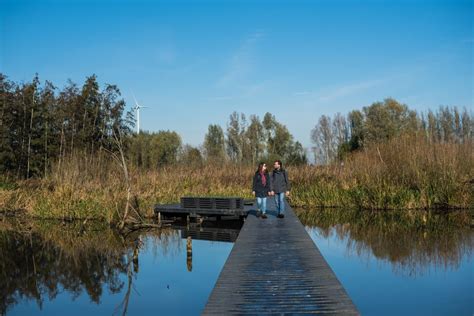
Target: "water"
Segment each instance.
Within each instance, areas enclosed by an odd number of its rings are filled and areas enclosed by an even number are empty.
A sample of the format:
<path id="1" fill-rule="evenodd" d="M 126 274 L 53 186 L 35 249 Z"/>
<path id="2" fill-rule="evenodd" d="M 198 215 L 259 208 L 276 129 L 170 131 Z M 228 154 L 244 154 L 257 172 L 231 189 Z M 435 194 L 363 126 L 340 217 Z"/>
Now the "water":
<path id="1" fill-rule="evenodd" d="M 202 310 L 235 241 L 242 223 L 234 222 L 230 225 L 205 224 L 205 227 L 193 226 L 189 228 L 178 226 L 160 231 L 140 232 L 124 237 L 100 223 L 26 222 L 11 222 L 0 218 L 0 314 L 17 315 L 121 315 L 125 313 L 129 315 L 198 315 Z M 330 210 L 326 211 L 297 211 L 307 230 L 356 305 L 363 315 L 470 315 L 474 313 L 473 302 L 474 232 L 469 227 L 470 213 L 461 213 L 447 216 L 428 213 L 416 214 L 406 213 L 366 213 Z M 188 247 L 187 235 L 192 235 L 191 247 Z"/>
<path id="2" fill-rule="evenodd" d="M 303 221 L 308 232 L 358 308 L 363 315 L 474 315 L 474 232 L 470 229 L 451 225 L 441 214 L 435 227 L 426 227 L 406 228 L 411 225 L 400 219 L 386 218 L 382 221 L 373 218 L 358 220 L 317 218 L 315 215 L 312 220 Z"/>
<path id="3" fill-rule="evenodd" d="M 210 240 L 202 240 L 192 239 L 190 249 L 187 244 L 186 230 L 168 229 L 161 232 L 142 233 L 124 238 L 109 229 L 101 227 L 91 227 L 81 228 L 79 224 L 32 223 L 23 233 L 14 232 L 24 226 L 18 225 L 12 229 L 0 230 L 0 314 L 21 315 L 121 315 L 125 312 L 130 315 L 150 315 L 159 313 L 165 315 L 197 315 L 204 307 L 208 297 L 231 250 L 233 243 Z M 219 233 L 218 239 L 233 240 L 238 233 L 238 229 L 233 228 Z M 207 238 L 216 239 L 216 230 L 197 232 Z"/>

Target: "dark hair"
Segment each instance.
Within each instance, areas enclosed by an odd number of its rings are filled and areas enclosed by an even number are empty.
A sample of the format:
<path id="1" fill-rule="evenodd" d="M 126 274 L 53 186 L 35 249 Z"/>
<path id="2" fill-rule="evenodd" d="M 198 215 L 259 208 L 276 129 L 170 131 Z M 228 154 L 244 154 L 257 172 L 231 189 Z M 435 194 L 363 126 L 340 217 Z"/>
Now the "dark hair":
<path id="1" fill-rule="evenodd" d="M 267 163 L 263 162 L 260 162 L 258 166 L 258 170 L 257 168 L 256 173 L 258 173 L 262 172 L 263 166 Z M 266 170 L 265 172 L 267 172 Z"/>
<path id="2" fill-rule="evenodd" d="M 283 170 L 283 165 L 281 161 L 282 160 L 275 160 L 275 163 L 276 161 L 279 165 L 281 170 L 282 168 Z"/>

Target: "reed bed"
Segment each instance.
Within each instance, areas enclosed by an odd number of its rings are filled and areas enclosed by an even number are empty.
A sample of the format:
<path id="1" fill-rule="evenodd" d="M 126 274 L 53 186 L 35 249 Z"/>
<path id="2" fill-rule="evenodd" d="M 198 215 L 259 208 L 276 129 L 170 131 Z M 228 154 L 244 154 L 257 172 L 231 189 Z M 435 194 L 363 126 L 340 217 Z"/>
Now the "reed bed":
<path id="1" fill-rule="evenodd" d="M 342 207 L 360 209 L 425 209 L 474 208 L 474 160 L 473 143 L 431 143 L 423 137 L 403 136 L 389 142 L 373 146 L 352 154 L 343 161 L 324 166 L 291 166 L 287 168 L 293 187 L 289 202 L 295 207 L 314 208 Z M 99 219 L 110 223 L 116 220 L 123 210 L 126 202 L 126 185 L 122 169 L 104 154 L 94 156 L 74 155 L 55 166 L 46 178 L 21 181 L 12 181 L 4 177 L 0 190 L 0 210 L 23 210 L 26 214 L 43 218 Z M 140 210 L 142 216 L 152 216 L 153 204 L 178 202 L 181 196 L 235 196 L 251 198 L 251 180 L 256 168 L 226 163 L 219 165 L 208 165 L 192 166 L 180 164 L 166 166 L 153 170 L 143 170 L 133 167 L 129 168 L 133 207 Z"/>

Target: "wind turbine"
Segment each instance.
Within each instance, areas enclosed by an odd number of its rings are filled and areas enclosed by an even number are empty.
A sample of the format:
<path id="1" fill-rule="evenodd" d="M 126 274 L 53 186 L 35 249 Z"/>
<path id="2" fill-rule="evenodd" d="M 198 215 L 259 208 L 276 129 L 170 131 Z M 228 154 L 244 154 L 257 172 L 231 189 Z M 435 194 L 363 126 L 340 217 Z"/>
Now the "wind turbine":
<path id="1" fill-rule="evenodd" d="M 136 118 L 137 134 L 139 134 L 140 130 L 140 118 L 139 113 L 140 115 L 140 109 L 143 108 L 148 108 L 145 106 L 141 106 L 137 101 L 134 94 L 133 95 L 133 91 L 132 94 L 135 102 L 135 106 L 134 109 L 136 112 Z"/>

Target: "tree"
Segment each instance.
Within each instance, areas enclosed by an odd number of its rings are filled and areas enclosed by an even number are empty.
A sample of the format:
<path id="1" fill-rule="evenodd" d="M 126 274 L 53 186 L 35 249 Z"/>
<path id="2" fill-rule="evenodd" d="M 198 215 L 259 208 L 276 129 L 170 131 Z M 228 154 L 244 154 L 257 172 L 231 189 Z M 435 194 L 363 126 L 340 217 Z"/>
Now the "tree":
<path id="1" fill-rule="evenodd" d="M 287 157 L 287 164 L 292 165 L 303 165 L 308 163 L 307 155 L 306 154 L 306 150 L 305 150 L 300 142 L 296 141 L 292 146 L 292 148 L 288 156 Z"/>
<path id="2" fill-rule="evenodd" d="M 154 168 L 158 168 L 162 166 L 176 163 L 178 159 L 178 154 L 181 147 L 181 138 L 175 131 L 160 131 L 152 133 L 142 131 L 138 134 L 129 135 L 127 150 L 128 156 L 133 164 L 138 167 L 146 169 Z"/>
<path id="3" fill-rule="evenodd" d="M 447 107 L 440 107 L 438 118 L 442 135 L 442 140 L 445 142 L 449 142 L 453 140 L 454 138 L 454 116 L 450 109 L 446 106 Z"/>
<path id="4" fill-rule="evenodd" d="M 283 157 L 283 159 L 288 159 L 289 155 L 291 155 L 292 149 L 294 148 L 294 144 L 293 137 L 290 133 L 287 127 L 277 122 L 275 126 L 275 135 L 272 140 L 273 146 L 273 152 L 270 154 L 275 154 L 278 156 Z"/>
<path id="5" fill-rule="evenodd" d="M 438 134 L 439 128 L 438 123 L 435 115 L 430 109 L 428 112 L 427 132 L 428 135 L 430 140 L 433 142 L 439 141 L 439 132 Z"/>
<path id="6" fill-rule="evenodd" d="M 270 113 L 267 112 L 264 116 L 262 123 L 264 133 L 264 137 L 266 144 L 266 151 L 267 155 L 270 155 L 275 153 L 275 143 L 276 125 L 276 121 L 275 116 Z"/>
<path id="7" fill-rule="evenodd" d="M 315 157 L 315 161 L 318 163 L 323 163 L 323 164 L 331 162 L 335 158 L 334 139 L 333 130 L 331 126 L 331 118 L 325 115 L 322 115 L 319 120 L 317 124 L 313 129 L 311 133 L 311 139 L 314 145 L 313 150 Z"/>
<path id="8" fill-rule="evenodd" d="M 157 167 L 170 164 L 176 163 L 177 159 L 177 155 L 181 144 L 181 139 L 179 135 L 175 132 L 167 131 L 160 131 L 157 133 L 152 134 L 150 146 L 152 155 L 151 153 L 152 166 Z"/>
<path id="9" fill-rule="evenodd" d="M 207 159 L 213 161 L 221 161 L 225 159 L 225 145 L 224 134 L 222 128 L 218 125 L 213 124 L 209 125 L 207 134 L 205 135 L 204 146 Z"/>
<path id="10" fill-rule="evenodd" d="M 21 140 L 21 131 L 20 116 L 21 108 L 17 102 L 18 98 L 15 94 L 17 87 L 14 83 L 8 80 L 6 76 L 0 73 L 0 137 L 0 171 L 4 173 L 9 170 L 17 170 L 20 164 L 19 155 Z"/>
<path id="11" fill-rule="evenodd" d="M 474 137 L 474 121 L 467 111 L 467 109 L 464 109 L 461 119 L 462 123 L 462 136 L 463 142 L 467 142 L 470 138 L 472 140 Z"/>
<path id="12" fill-rule="evenodd" d="M 234 162 L 242 162 L 243 158 L 243 153 L 245 145 L 246 119 L 245 115 L 241 112 L 240 116 L 237 112 L 233 112 L 229 117 L 229 121 L 227 125 L 227 139 L 226 137 L 227 152 L 229 159 Z"/>
<path id="13" fill-rule="evenodd" d="M 350 130 L 350 135 L 349 146 L 351 151 L 356 150 L 362 147 L 364 140 L 364 120 L 362 112 L 358 110 L 354 110 L 348 114 L 348 118 Z"/>
<path id="14" fill-rule="evenodd" d="M 340 113 L 336 113 L 332 121 L 332 126 L 333 130 L 332 132 L 334 139 L 335 144 L 334 147 L 338 147 L 349 140 L 349 129 L 346 118 Z"/>
<path id="15" fill-rule="evenodd" d="M 388 98 L 382 102 L 377 102 L 368 107 L 363 107 L 364 117 L 364 137 L 367 142 L 382 142 L 399 135 L 409 124 L 409 111 L 407 106 L 399 103 L 396 100 Z"/>
<path id="16" fill-rule="evenodd" d="M 190 145 L 184 145 L 179 155 L 179 162 L 185 164 L 189 165 L 200 166 L 203 162 L 203 158 L 200 150 L 197 148 Z"/>
<path id="17" fill-rule="evenodd" d="M 82 117 L 79 135 L 81 143 L 86 147 L 84 149 L 88 150 L 92 153 L 95 149 L 94 145 L 100 140 L 100 122 L 102 118 L 101 107 L 101 98 L 99 90 L 99 85 L 96 76 L 94 75 L 86 78 L 86 81 L 82 88 L 81 94 L 79 98 L 79 101 L 81 105 L 81 111 Z"/>
<path id="18" fill-rule="evenodd" d="M 250 115 L 250 123 L 245 134 L 245 137 L 248 151 L 245 151 L 244 154 L 245 160 L 249 159 L 252 163 L 252 165 L 255 165 L 264 153 L 265 148 L 264 139 L 265 141 L 264 135 L 263 126 L 259 119 L 257 115 Z"/>

